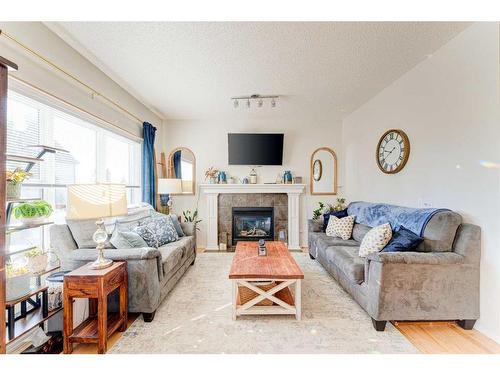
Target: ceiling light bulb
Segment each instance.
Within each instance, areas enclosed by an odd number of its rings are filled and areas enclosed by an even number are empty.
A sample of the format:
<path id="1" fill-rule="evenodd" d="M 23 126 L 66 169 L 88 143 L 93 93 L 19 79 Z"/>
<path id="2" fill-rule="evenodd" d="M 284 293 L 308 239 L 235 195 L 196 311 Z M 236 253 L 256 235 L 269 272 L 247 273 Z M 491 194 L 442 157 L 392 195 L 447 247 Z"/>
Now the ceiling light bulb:
<path id="1" fill-rule="evenodd" d="M 239 105 L 239 103 L 237 99 L 235 100 L 234 101 L 234 108 L 237 108 Z"/>
<path id="2" fill-rule="evenodd" d="M 272 98 L 271 102 L 271 106 L 272 108 L 276 107 L 276 102 L 274 98 Z"/>
<path id="3" fill-rule="evenodd" d="M 258 106 L 261 107 L 262 107 L 263 103 L 263 101 L 264 100 L 260 99 L 258 101 Z"/>
<path id="4" fill-rule="evenodd" d="M 247 99 L 247 106 L 249 109 L 251 104 L 249 99 Z"/>

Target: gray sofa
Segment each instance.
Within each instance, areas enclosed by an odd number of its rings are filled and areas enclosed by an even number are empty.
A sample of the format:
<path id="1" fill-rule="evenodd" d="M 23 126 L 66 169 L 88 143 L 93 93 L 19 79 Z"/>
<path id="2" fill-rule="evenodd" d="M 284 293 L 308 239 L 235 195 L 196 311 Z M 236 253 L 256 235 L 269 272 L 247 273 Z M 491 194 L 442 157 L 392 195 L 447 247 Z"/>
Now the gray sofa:
<path id="1" fill-rule="evenodd" d="M 105 257 L 116 261 L 120 260 L 127 261 L 129 283 L 128 294 L 128 312 L 142 313 L 145 321 L 150 323 L 154 318 L 155 312 L 161 302 L 184 274 L 190 265 L 194 264 L 196 256 L 196 229 L 192 223 L 181 223 L 181 227 L 186 235 L 175 242 L 167 244 L 159 248 L 138 248 L 116 249 L 109 245 L 104 251 Z M 60 257 L 62 270 L 72 270 L 96 259 L 97 253 L 91 239 L 96 227 L 93 220 L 61 225 L 51 225 L 50 230 L 50 240 L 52 249 Z M 129 212 L 128 216 L 112 222 L 105 222 L 110 231 L 117 225 L 133 226 L 139 221 L 152 214 L 150 207 L 134 212 Z M 113 301 L 109 302 L 113 307 Z"/>
<path id="2" fill-rule="evenodd" d="M 309 220 L 308 242 L 310 257 L 317 260 L 369 315 L 376 330 L 383 331 L 388 320 L 403 321 L 432 320 L 456 320 L 463 329 L 472 329 L 479 316 L 479 290 L 481 233 L 478 226 L 463 223 L 460 215 L 451 211 L 442 211 L 435 214 L 427 223 L 423 232 L 424 241 L 414 252 L 383 252 L 371 254 L 364 258 L 358 256 L 360 242 L 371 227 L 357 222 L 355 223 L 351 240 L 345 240 L 327 236 L 322 230 L 323 221 Z"/>

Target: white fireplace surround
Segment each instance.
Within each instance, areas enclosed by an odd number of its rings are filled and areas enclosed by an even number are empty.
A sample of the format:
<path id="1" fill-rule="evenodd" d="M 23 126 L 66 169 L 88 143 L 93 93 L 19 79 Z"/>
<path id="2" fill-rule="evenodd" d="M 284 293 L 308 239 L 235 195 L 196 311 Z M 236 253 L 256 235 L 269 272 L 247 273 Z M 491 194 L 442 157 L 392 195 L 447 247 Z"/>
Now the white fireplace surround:
<path id="1" fill-rule="evenodd" d="M 291 250 L 300 250 L 299 238 L 300 230 L 300 196 L 305 190 L 305 184 L 200 184 L 200 193 L 207 197 L 207 241 L 206 250 L 218 250 L 218 195 L 222 193 L 227 194 L 256 194 L 260 193 L 275 194 L 285 193 L 288 197 L 288 248 Z"/>

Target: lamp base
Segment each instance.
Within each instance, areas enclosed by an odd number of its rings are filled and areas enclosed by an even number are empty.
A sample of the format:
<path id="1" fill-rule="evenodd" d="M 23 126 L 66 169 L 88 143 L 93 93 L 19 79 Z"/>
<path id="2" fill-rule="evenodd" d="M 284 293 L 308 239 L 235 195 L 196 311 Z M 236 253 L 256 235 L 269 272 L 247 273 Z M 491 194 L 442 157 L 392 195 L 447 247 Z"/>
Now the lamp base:
<path id="1" fill-rule="evenodd" d="M 113 263 L 113 261 L 109 259 L 103 258 L 102 259 L 98 259 L 91 264 L 90 268 L 93 269 L 104 269 L 110 267 Z"/>

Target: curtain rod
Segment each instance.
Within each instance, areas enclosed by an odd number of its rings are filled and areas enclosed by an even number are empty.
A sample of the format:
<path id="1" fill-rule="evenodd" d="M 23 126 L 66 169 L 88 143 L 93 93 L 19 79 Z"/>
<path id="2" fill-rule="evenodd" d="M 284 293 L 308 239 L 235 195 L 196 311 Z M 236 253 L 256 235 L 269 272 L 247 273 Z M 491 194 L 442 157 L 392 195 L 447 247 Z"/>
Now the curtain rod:
<path id="1" fill-rule="evenodd" d="M 113 123 L 80 107 L 41 88 L 23 79 L 18 77 L 11 73 L 9 73 L 9 79 L 11 79 L 29 87 L 63 103 L 64 104 L 69 106 L 96 119 L 109 125 L 115 128 L 119 131 L 129 134 L 133 138 L 142 141 L 142 138 L 130 131 L 120 127 Z"/>
<path id="2" fill-rule="evenodd" d="M 4 36 L 19 46 L 32 54 L 40 59 L 53 68 L 57 70 L 78 83 L 90 91 L 93 96 L 95 95 L 99 96 L 109 103 L 133 118 L 142 124 L 144 121 L 108 97 L 98 91 L 75 76 L 54 63 L 45 57 L 40 54 L 19 41 L 4 31 L 0 29 L 0 36 Z"/>

